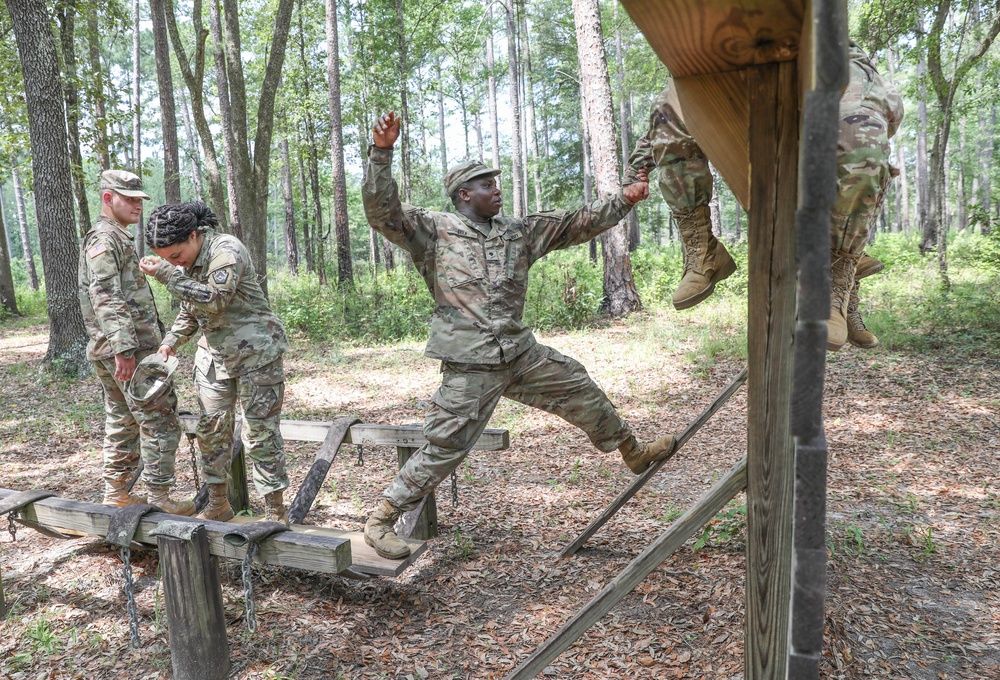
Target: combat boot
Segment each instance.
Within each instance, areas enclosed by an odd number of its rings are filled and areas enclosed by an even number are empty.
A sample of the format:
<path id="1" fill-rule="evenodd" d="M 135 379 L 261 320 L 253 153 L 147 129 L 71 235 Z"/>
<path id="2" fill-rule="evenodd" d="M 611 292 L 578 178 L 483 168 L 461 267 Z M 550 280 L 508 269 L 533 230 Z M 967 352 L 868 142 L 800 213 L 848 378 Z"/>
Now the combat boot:
<path id="1" fill-rule="evenodd" d="M 859 285 L 856 280 L 851 290 L 848 307 L 847 316 L 848 340 L 853 344 L 861 348 L 868 349 L 876 347 L 879 343 L 877 336 L 869 330 L 867 328 L 860 314 L 859 307 L 859 300 L 858 293 Z"/>
<path id="2" fill-rule="evenodd" d="M 391 505 L 387 500 L 383 500 L 382 504 L 366 522 L 364 533 L 365 542 L 375 550 L 377 554 L 387 559 L 402 559 L 410 555 L 410 548 L 404 541 L 397 537 L 394 526 L 403 512 Z"/>
<path id="3" fill-rule="evenodd" d="M 673 450 L 675 441 L 673 435 L 665 435 L 651 442 L 639 443 L 634 436 L 630 436 L 626 441 L 619 446 L 619 450 L 625 463 L 634 474 L 642 474 L 651 464 L 668 456 Z"/>
<path id="4" fill-rule="evenodd" d="M 149 503 L 158 507 L 165 512 L 176 515 L 186 516 L 190 516 L 194 514 L 196 509 L 193 501 L 174 501 L 169 496 L 170 487 L 166 486 L 161 486 L 147 485 L 149 493 Z"/>
<path id="5" fill-rule="evenodd" d="M 710 210 L 708 206 L 700 206 L 683 213 L 674 213 L 682 241 L 682 248 L 684 263 L 684 273 L 681 281 L 671 298 L 675 309 L 681 310 L 693 307 L 711 295 L 717 283 L 727 278 L 735 272 L 736 265 L 724 245 L 718 241 L 712 233 L 711 226 Z"/>
<path id="6" fill-rule="evenodd" d="M 827 350 L 836 352 L 847 342 L 848 334 L 847 312 L 851 290 L 854 284 L 854 270 L 857 259 L 841 254 L 835 254 L 831 263 L 831 314 L 828 324 L 828 335 Z"/>
<path id="7" fill-rule="evenodd" d="M 195 516 L 199 519 L 221 521 L 225 522 L 233 518 L 235 514 L 229 502 L 228 495 L 228 485 L 225 483 L 209 484 L 209 502 L 202 512 Z"/>
<path id="8" fill-rule="evenodd" d="M 855 281 L 860 280 L 872 275 L 876 274 L 884 270 L 885 266 L 880 260 L 871 256 L 863 252 L 856 265 L 855 272 Z"/>
<path id="9" fill-rule="evenodd" d="M 287 506 L 283 502 L 283 491 L 279 490 L 265 494 L 265 500 L 266 504 L 265 513 L 265 520 L 270 521 L 281 522 L 287 526 L 289 522 Z"/>
<path id="10" fill-rule="evenodd" d="M 102 504 L 120 507 L 125 507 L 133 505 L 146 503 L 145 497 L 130 494 L 127 489 L 127 478 L 123 478 L 116 479 L 105 479 L 105 485 L 104 496 Z"/>

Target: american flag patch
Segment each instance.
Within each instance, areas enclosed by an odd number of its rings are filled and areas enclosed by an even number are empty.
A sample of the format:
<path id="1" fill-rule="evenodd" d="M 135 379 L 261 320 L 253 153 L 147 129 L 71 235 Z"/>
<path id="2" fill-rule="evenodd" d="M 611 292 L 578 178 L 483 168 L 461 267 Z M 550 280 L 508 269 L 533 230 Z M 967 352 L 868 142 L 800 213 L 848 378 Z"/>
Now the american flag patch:
<path id="1" fill-rule="evenodd" d="M 87 250 L 89 258 L 93 258 L 107 251 L 106 244 L 100 243 Z"/>

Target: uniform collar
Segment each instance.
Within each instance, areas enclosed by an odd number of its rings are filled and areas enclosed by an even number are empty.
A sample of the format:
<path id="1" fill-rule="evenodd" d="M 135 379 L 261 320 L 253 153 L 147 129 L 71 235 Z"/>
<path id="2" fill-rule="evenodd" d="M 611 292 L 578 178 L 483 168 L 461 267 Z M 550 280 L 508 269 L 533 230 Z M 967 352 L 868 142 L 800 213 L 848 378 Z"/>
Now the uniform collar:
<path id="1" fill-rule="evenodd" d="M 122 234 L 130 239 L 134 240 L 134 236 L 126 227 L 122 225 L 112 218 L 106 215 L 101 214 L 99 220 L 107 223 L 112 226 L 117 228 Z"/>
<path id="2" fill-rule="evenodd" d="M 216 232 L 211 229 L 206 229 L 204 232 L 205 236 L 199 254 L 191 268 L 191 269 L 195 269 L 206 266 L 210 257 L 209 252 L 209 244 L 216 237 Z"/>
<path id="3" fill-rule="evenodd" d="M 488 223 L 478 223 L 472 220 L 462 213 L 455 211 L 455 213 L 465 224 L 469 226 L 478 233 L 488 238 L 493 234 L 498 232 L 503 231 L 503 226 L 496 218 L 491 218 Z"/>

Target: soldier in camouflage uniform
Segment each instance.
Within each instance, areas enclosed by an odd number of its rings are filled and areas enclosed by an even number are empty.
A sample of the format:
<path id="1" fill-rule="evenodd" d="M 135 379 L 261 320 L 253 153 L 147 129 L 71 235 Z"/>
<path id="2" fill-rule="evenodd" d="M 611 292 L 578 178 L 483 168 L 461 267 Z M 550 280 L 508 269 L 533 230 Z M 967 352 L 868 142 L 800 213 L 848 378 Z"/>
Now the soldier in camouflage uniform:
<path id="1" fill-rule="evenodd" d="M 129 397 L 128 385 L 140 360 L 153 353 L 161 341 L 162 330 L 151 289 L 140 269 L 133 236 L 126 227 L 139 221 L 144 201 L 150 198 L 142 190 L 141 179 L 130 172 L 110 170 L 100 174 L 101 216 L 83 239 L 78 266 L 79 299 L 89 340 L 87 351 L 104 391 L 106 420 L 103 452 L 104 504 L 119 506 L 143 503 L 146 499 L 128 494 L 127 483 L 138 466 L 137 443 L 144 464 L 143 479 L 147 486 L 150 502 L 171 513 L 190 516 L 194 510 L 194 503 L 172 501 L 168 490 L 175 484 L 174 467 L 179 438 L 176 395 L 171 384 L 159 398 L 140 404 Z"/>
<path id="2" fill-rule="evenodd" d="M 268 518 L 287 522 L 287 509 L 283 502 L 283 490 L 288 487 L 280 419 L 284 393 L 283 354 L 289 346 L 283 326 L 271 309 L 261 287 L 248 250 L 236 237 L 216 232 L 217 218 L 203 202 L 161 206 L 151 213 L 145 230 L 148 242 L 158 257 L 143 258 L 142 271 L 155 277 L 181 304 L 181 310 L 158 350 L 166 358 L 191 339 L 200 328 L 202 332 L 195 358 L 195 380 L 201 414 L 197 430 L 203 480 L 211 486 L 209 504 L 198 517 L 226 521 L 234 516 L 226 494 L 233 449 L 234 411 L 238 400 L 242 407 L 245 424 L 243 435 L 246 452 L 252 462 L 253 483 L 265 500 Z"/>
<path id="3" fill-rule="evenodd" d="M 838 153 L 838 197 L 831 220 L 832 315 L 829 324 L 828 348 L 835 351 L 843 345 L 849 336 L 848 308 L 855 279 L 880 271 L 882 264 L 863 253 L 881 194 L 890 180 L 889 139 L 896 131 L 903 117 L 902 100 L 894 88 L 879 75 L 867 56 L 854 42 L 850 43 L 850 81 L 841 99 Z M 648 132 L 636 144 L 626 174 L 626 182 L 637 180 L 637 171 L 658 168 L 660 189 L 678 224 L 685 261 L 685 273 L 673 299 L 676 309 L 683 309 L 696 305 L 712 293 L 716 284 L 735 272 L 735 265 L 725 248 L 712 234 L 709 207 L 713 186 L 707 158 L 687 129 L 674 94 L 668 88 L 654 100 Z"/>
<path id="4" fill-rule="evenodd" d="M 399 134 L 399 121 L 390 111 L 376 125 L 362 189 L 365 212 L 371 227 L 408 252 L 436 302 L 425 354 L 442 362 L 442 381 L 423 426 L 427 442 L 406 463 L 384 494 L 384 502 L 365 525 L 365 541 L 384 557 L 398 560 L 410 553 L 406 543 L 397 537 L 393 528 L 402 511 L 410 510 L 458 467 L 485 428 L 500 398 L 504 396 L 557 415 L 582 429 L 600 451 L 619 450 L 630 469 L 637 474 L 672 451 L 674 440 L 670 434 L 650 443 L 639 443 L 605 394 L 579 362 L 537 342 L 530 330 L 521 324 L 530 265 L 550 251 L 584 243 L 622 221 L 634 204 L 648 195 L 648 186 L 640 181 L 622 193 L 573 212 L 557 211 L 534 214 L 521 219 L 498 217 L 503 199 L 494 179 L 500 172 L 472 160 L 450 170 L 443 181 L 457 212 L 434 212 L 401 203 L 391 171 L 392 147 Z"/>

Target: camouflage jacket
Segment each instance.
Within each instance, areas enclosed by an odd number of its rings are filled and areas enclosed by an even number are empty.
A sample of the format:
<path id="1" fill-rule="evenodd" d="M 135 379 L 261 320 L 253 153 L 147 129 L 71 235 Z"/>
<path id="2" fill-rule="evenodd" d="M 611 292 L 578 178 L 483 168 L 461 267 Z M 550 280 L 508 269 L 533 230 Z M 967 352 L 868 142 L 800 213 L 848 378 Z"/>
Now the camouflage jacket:
<path id="1" fill-rule="evenodd" d="M 102 215 L 83 239 L 78 266 L 78 294 L 86 330 L 90 339 L 87 348 L 88 359 L 93 361 L 109 358 L 117 354 L 131 355 L 135 350 L 158 347 L 162 336 L 162 329 L 149 284 L 139 267 L 133 235 L 115 221 Z"/>
<path id="2" fill-rule="evenodd" d="M 389 240 L 408 252 L 436 302 L 425 355 L 448 362 L 491 364 L 509 362 L 535 344 L 535 337 L 522 322 L 529 267 L 548 252 L 584 243 L 620 222 L 631 209 L 621 194 L 574 211 L 551 211 L 529 215 L 520 220 L 497 215 L 487 224 L 476 224 L 458 212 L 434 212 L 402 203 L 391 170 L 392 150 L 371 147 L 361 194 L 369 224 Z"/>
<path id="3" fill-rule="evenodd" d="M 200 252 L 193 265 L 189 269 L 175 267 L 164 261 L 154 274 L 173 296 L 181 300 L 181 310 L 163 343 L 176 349 L 184 344 L 200 329 L 203 334 L 198 345 L 207 351 L 197 353 L 196 364 L 209 359 L 215 363 L 217 377 L 223 379 L 236 377 L 259 368 L 279 358 L 289 346 L 283 326 L 272 310 L 259 284 L 248 250 L 236 237 L 207 230 Z M 206 370 L 208 366 L 198 366 Z"/>

